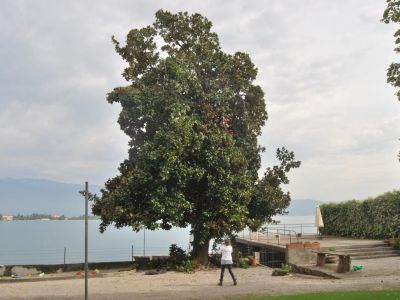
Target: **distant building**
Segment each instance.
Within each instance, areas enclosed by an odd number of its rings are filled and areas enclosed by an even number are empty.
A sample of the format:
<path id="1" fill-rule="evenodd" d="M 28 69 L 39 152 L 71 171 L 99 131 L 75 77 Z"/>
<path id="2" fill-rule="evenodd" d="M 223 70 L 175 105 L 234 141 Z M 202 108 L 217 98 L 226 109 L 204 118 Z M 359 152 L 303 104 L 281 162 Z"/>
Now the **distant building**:
<path id="1" fill-rule="evenodd" d="M 51 217 L 53 219 L 59 219 L 60 217 L 60 215 L 58 214 L 52 214 Z"/>
<path id="2" fill-rule="evenodd" d="M 3 215 L 2 218 L 3 221 L 13 221 L 13 216 L 11 215 Z"/>

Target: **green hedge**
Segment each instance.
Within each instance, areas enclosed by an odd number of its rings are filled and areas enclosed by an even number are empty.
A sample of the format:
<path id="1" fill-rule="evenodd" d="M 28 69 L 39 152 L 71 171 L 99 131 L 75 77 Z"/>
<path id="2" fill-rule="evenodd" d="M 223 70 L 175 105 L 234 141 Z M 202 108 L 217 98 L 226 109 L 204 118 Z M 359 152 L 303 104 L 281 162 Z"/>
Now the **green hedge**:
<path id="1" fill-rule="evenodd" d="M 400 191 L 393 191 L 363 201 L 353 200 L 340 203 L 335 203 L 325 204 L 320 206 L 325 228 L 321 229 L 321 234 L 345 237 L 381 239 L 396 237 L 400 237 Z"/>

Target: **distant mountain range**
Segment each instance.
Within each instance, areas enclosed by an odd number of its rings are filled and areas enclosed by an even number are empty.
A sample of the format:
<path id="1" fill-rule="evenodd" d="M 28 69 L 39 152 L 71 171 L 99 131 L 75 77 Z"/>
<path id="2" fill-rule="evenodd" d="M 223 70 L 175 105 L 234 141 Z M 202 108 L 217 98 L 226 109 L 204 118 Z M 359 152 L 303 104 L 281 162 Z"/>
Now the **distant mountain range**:
<path id="1" fill-rule="evenodd" d="M 21 214 L 26 215 L 34 213 L 49 214 L 56 214 L 68 216 L 79 216 L 84 214 L 84 197 L 78 192 L 84 189 L 84 184 L 68 184 L 49 180 L 39 179 L 0 179 L 0 214 L 10 214 L 14 215 Z M 293 200 L 288 208 L 289 216 L 300 216 L 315 215 L 315 209 L 316 205 L 324 203 L 321 201 L 306 199 L 300 200 Z M 91 185 L 89 187 L 90 192 L 99 194 L 101 186 Z"/>
<path id="2" fill-rule="evenodd" d="M 84 214 L 84 197 L 78 192 L 84 190 L 84 184 L 68 184 L 49 180 L 39 179 L 0 179 L 0 214 L 10 214 L 14 215 L 21 214 L 25 215 L 34 213 L 49 214 L 63 214 L 67 216 L 79 216 Z M 93 185 L 89 185 L 89 192 L 98 194 L 100 191 L 100 186 Z"/>

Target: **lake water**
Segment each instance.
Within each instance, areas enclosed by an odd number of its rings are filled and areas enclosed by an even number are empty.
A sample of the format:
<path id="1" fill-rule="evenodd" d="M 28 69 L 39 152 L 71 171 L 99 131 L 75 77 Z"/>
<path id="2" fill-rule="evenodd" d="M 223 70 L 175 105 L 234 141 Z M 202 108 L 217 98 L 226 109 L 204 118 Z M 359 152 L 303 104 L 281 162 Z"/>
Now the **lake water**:
<path id="1" fill-rule="evenodd" d="M 64 260 L 64 248 L 66 253 L 66 263 L 84 262 L 84 221 L 66 220 L 68 221 L 6 221 L 0 222 L 0 265 L 15 264 L 62 264 Z M 169 231 L 159 230 L 155 231 L 145 230 L 137 233 L 128 228 L 117 229 L 109 226 L 104 234 L 98 232 L 100 221 L 92 219 L 89 223 L 89 262 L 112 261 L 131 261 L 132 251 L 134 256 L 149 255 L 167 255 L 171 244 L 176 244 L 187 251 L 189 244 L 189 229 L 174 228 Z M 309 224 L 314 222 L 314 216 L 282 216 L 275 218 L 285 224 Z M 302 228 L 303 233 L 314 233 L 316 228 L 312 226 Z M 300 231 L 299 226 L 285 225 L 286 230 L 295 227 L 296 232 Z M 283 228 L 282 224 L 276 227 Z"/>

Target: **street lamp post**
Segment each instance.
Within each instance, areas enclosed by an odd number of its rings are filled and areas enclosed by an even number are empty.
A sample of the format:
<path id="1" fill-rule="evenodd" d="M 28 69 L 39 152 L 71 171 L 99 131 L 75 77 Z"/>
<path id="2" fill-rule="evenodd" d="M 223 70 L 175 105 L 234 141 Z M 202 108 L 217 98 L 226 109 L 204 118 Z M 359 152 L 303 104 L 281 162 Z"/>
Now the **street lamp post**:
<path id="1" fill-rule="evenodd" d="M 89 299 L 88 298 L 88 182 L 85 182 L 85 300 Z"/>

